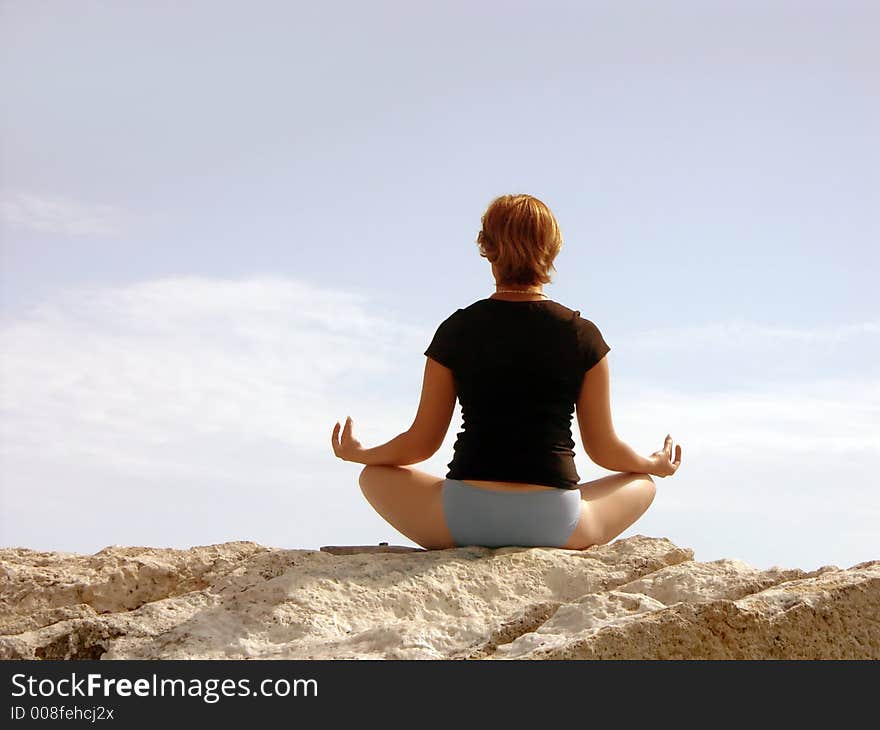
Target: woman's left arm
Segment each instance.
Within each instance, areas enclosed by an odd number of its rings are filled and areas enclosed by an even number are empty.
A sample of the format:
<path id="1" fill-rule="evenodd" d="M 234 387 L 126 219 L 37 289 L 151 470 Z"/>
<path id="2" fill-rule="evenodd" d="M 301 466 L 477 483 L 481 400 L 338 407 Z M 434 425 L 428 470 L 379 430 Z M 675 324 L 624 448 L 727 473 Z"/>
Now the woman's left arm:
<path id="1" fill-rule="evenodd" d="M 441 446 L 448 430 L 454 410 L 457 393 L 452 370 L 428 357 L 425 368 L 420 402 L 414 422 L 409 429 L 382 445 L 372 448 L 365 449 L 353 435 L 351 417 L 347 418 L 341 437 L 338 441 L 340 425 L 337 421 L 332 434 L 332 442 L 334 453 L 343 460 L 368 465 L 408 465 L 418 463 L 431 457 Z"/>

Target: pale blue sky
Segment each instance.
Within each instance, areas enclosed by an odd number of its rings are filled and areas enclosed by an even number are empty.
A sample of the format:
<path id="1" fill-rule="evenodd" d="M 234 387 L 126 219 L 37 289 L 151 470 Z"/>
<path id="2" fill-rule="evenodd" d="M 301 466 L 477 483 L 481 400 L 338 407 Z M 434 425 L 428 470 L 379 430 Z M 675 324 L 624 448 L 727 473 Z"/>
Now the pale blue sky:
<path id="1" fill-rule="evenodd" d="M 732 556 L 760 566 L 845 566 L 880 555 L 880 495 L 875 465 L 880 454 L 880 314 L 877 297 L 880 130 L 880 8 L 871 2 L 519 2 L 369 3 L 211 2 L 34 2 L 0 1 L 0 243 L 2 408 L 0 544 L 90 552 L 110 544 L 189 546 L 239 538 L 286 547 L 409 541 L 373 515 L 355 483 L 359 467 L 333 458 L 328 438 L 334 422 L 351 414 L 359 438 L 375 446 L 407 428 L 416 410 L 426 345 L 438 323 L 455 309 L 491 293 L 494 281 L 474 242 L 485 205 L 498 194 L 523 191 L 542 198 L 557 214 L 565 241 L 548 295 L 595 321 L 611 345 L 612 405 L 618 434 L 645 455 L 659 447 L 667 430 L 684 446 L 684 465 L 675 477 L 661 480 L 651 511 L 627 532 L 669 537 L 705 560 Z M 443 450 L 419 468 L 444 476 L 460 421 L 458 408 Z M 606 474 L 584 457 L 575 425 L 576 461 L 583 481 Z"/>

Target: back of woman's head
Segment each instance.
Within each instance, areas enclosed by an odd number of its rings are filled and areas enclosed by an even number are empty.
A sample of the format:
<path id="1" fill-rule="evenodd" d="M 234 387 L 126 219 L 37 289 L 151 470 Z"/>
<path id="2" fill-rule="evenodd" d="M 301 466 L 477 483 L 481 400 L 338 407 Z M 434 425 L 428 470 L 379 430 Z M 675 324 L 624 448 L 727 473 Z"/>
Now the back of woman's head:
<path id="1" fill-rule="evenodd" d="M 480 255 L 495 264 L 498 283 L 504 285 L 533 285 L 550 283 L 551 279 L 549 272 L 551 268 L 555 271 L 553 261 L 561 249 L 563 241 L 556 218 L 545 203 L 530 194 L 501 195 L 491 202 L 482 217 L 482 228 L 477 237 Z"/>

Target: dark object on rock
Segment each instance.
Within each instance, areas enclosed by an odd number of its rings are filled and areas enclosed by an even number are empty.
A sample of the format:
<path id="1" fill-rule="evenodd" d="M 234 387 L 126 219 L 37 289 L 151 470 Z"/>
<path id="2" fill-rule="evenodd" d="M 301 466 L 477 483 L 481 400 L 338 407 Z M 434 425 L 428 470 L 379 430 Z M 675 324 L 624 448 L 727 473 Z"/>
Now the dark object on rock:
<path id="1" fill-rule="evenodd" d="M 366 545 L 358 546 L 354 545 L 326 546 L 321 546 L 320 551 L 328 552 L 332 554 L 376 553 L 381 553 L 385 552 L 392 553 L 423 552 L 427 551 L 422 548 L 394 545 L 390 545 L 386 542 L 382 542 L 378 546 L 372 545 Z"/>

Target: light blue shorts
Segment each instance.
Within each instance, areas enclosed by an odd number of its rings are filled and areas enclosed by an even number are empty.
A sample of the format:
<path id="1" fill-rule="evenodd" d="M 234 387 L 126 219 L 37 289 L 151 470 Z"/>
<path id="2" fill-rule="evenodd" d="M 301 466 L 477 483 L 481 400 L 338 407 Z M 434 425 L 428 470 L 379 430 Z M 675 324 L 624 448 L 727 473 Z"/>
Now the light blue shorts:
<path id="1" fill-rule="evenodd" d="M 533 546 L 560 547 L 566 543 L 576 528 L 581 512 L 581 493 L 579 489 L 561 489 L 515 492 L 479 488 L 454 479 L 446 478 L 442 485 L 442 501 L 448 528 L 457 546 L 475 545 L 489 547 L 516 546 Z"/>

